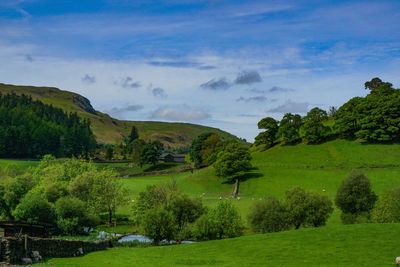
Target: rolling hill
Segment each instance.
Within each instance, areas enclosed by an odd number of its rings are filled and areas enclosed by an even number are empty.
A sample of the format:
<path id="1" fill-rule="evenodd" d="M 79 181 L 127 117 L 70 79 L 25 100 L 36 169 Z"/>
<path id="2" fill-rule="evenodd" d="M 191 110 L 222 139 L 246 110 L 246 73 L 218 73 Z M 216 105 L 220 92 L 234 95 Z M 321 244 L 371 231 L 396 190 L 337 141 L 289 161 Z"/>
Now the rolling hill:
<path id="1" fill-rule="evenodd" d="M 236 137 L 219 129 L 210 127 L 187 123 L 176 123 L 149 121 L 130 121 L 120 120 L 113 118 L 107 114 L 95 110 L 88 99 L 78 94 L 52 87 L 19 86 L 0 83 L 0 94 L 14 93 L 20 95 L 24 94 L 48 104 L 61 108 L 68 112 L 76 112 L 79 116 L 91 119 L 92 129 L 99 143 L 117 144 L 122 141 L 123 136 L 128 135 L 133 124 L 139 129 L 140 137 L 146 140 L 158 140 L 171 147 L 175 147 L 186 146 L 190 144 L 193 138 L 204 132 L 212 132 L 220 134 L 224 138 L 231 139 Z"/>

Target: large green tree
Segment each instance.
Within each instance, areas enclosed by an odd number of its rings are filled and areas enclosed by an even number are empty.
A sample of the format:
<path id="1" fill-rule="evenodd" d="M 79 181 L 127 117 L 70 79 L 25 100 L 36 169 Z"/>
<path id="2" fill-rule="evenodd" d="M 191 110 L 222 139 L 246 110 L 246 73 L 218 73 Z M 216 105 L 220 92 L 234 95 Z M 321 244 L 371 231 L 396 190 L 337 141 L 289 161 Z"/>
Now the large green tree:
<path id="1" fill-rule="evenodd" d="M 287 113 L 283 116 L 283 117 L 281 121 L 280 121 L 278 134 L 284 144 L 293 144 L 301 140 L 300 133 L 300 129 L 302 125 L 302 120 L 301 116 L 297 114 Z"/>
<path id="2" fill-rule="evenodd" d="M 304 118 L 304 123 L 303 127 L 304 131 L 304 137 L 308 143 L 315 144 L 315 143 L 319 143 L 325 139 L 329 133 L 330 130 L 331 129 L 323 124 L 328 120 L 328 117 L 327 112 L 319 108 L 312 108 L 307 114 Z"/>
<path id="3" fill-rule="evenodd" d="M 365 84 L 366 88 L 370 90 L 370 94 L 363 98 L 359 97 L 353 98 L 339 108 L 335 118 L 335 131 L 341 136 L 347 138 L 358 138 L 365 142 L 375 143 L 396 142 L 400 140 L 400 90 L 393 88 L 391 83 L 381 81 L 379 78 L 375 78 Z"/>
<path id="4" fill-rule="evenodd" d="M 364 86 L 366 87 L 364 88 L 370 90 L 371 93 L 377 95 L 383 95 L 391 92 L 392 90 L 393 92 L 393 84 L 391 83 L 382 81 L 380 78 L 376 77 L 369 81 L 365 82 Z"/>
<path id="5" fill-rule="evenodd" d="M 212 164 L 216 159 L 216 154 L 218 150 L 222 145 L 222 141 L 219 135 L 215 133 L 203 133 L 196 137 L 192 142 L 189 155 L 191 160 L 194 164 L 194 168 L 200 168 Z"/>
<path id="6" fill-rule="evenodd" d="M 272 146 L 275 142 L 277 139 L 277 134 L 279 129 L 278 122 L 274 119 L 270 117 L 265 117 L 267 118 L 264 118 L 258 122 L 258 128 L 261 129 L 265 129 L 255 137 L 255 144 L 258 145 L 266 145 L 267 148 Z"/>
<path id="7" fill-rule="evenodd" d="M 163 151 L 163 145 L 161 142 L 157 141 L 152 141 L 150 142 L 149 142 L 144 146 L 140 156 L 140 163 L 141 165 L 145 164 L 149 164 L 156 165 Z"/>
<path id="8" fill-rule="evenodd" d="M 251 156 L 248 147 L 245 146 L 236 141 L 232 141 L 225 145 L 224 149 L 218 153 L 216 162 L 214 164 L 215 172 L 217 176 L 226 179 L 228 182 L 235 181 L 235 187 L 233 192 L 233 196 L 237 197 L 239 190 L 239 183 L 244 174 L 252 168 L 251 162 Z"/>

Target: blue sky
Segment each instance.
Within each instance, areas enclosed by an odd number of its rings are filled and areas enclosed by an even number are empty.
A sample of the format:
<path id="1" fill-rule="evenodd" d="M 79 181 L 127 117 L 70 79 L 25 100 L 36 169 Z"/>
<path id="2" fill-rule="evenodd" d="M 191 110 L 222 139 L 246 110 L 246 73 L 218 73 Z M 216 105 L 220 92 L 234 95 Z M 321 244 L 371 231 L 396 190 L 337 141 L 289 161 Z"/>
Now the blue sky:
<path id="1" fill-rule="evenodd" d="M 257 133 L 256 122 L 263 117 L 270 116 L 280 119 L 285 112 L 306 113 L 309 109 L 316 106 L 326 109 L 330 106 L 339 106 L 352 97 L 366 94 L 362 84 L 376 75 L 400 88 L 400 1 L 293 1 L 235 1 L 213 0 L 120 1 L 26 0 L 1 0 L 0 8 L 0 82 L 8 83 L 53 86 L 80 93 L 92 100 L 94 107 L 121 119 L 142 120 L 182 121 L 215 126 L 251 140 Z"/>

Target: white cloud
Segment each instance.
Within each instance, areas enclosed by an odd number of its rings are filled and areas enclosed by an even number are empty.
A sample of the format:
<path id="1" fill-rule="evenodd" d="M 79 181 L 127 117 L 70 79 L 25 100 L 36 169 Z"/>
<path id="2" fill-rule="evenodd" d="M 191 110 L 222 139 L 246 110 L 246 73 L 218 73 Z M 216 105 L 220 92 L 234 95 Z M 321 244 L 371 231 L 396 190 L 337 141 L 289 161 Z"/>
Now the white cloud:
<path id="1" fill-rule="evenodd" d="M 269 110 L 268 111 L 268 112 L 275 113 L 302 113 L 302 114 L 307 112 L 310 105 L 308 102 L 296 102 L 292 101 L 289 99 L 283 104 Z"/>
<path id="2" fill-rule="evenodd" d="M 171 107 L 173 106 L 163 107 L 159 108 L 152 112 L 151 117 L 151 118 L 155 119 L 159 119 L 173 121 L 194 121 L 203 120 L 211 118 L 210 114 L 200 109 L 189 107 L 191 106 L 185 105 L 179 105 L 181 106 Z"/>

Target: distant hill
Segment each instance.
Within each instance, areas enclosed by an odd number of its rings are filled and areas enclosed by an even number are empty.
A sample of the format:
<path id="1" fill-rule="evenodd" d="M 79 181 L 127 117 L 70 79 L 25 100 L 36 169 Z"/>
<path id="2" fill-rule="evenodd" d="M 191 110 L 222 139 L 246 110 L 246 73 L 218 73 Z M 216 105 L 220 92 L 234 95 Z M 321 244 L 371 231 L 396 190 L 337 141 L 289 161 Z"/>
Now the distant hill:
<path id="1" fill-rule="evenodd" d="M 238 138 L 231 134 L 216 128 L 187 123 L 176 123 L 149 121 L 126 121 L 113 118 L 107 114 L 95 110 L 88 99 L 76 93 L 62 90 L 52 87 L 19 86 L 0 83 L 0 94 L 14 93 L 20 95 L 24 94 L 48 104 L 61 108 L 68 112 L 77 112 L 79 116 L 90 119 L 93 131 L 95 135 L 97 142 L 101 143 L 116 144 L 120 143 L 123 137 L 129 134 L 132 125 L 135 125 L 139 131 L 140 137 L 146 140 L 158 140 L 171 147 L 177 147 L 186 146 L 190 144 L 193 138 L 204 132 L 212 132 L 220 134 L 223 138 L 232 139 Z"/>

